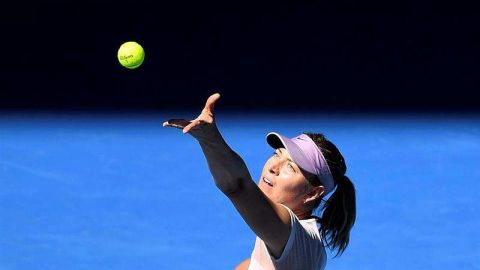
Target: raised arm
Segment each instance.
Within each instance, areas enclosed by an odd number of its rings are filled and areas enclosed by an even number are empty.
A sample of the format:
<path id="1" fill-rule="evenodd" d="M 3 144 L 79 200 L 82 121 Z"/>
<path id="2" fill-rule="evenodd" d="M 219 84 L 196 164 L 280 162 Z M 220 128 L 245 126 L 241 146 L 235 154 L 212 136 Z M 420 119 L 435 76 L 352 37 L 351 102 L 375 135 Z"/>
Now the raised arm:
<path id="1" fill-rule="evenodd" d="M 162 124 L 167 127 L 172 127 L 181 128 L 184 133 L 188 133 L 197 139 L 206 158 L 208 166 L 213 177 L 216 185 L 232 202 L 239 213 L 256 235 L 260 237 L 267 245 L 274 256 L 280 256 L 287 242 L 290 232 L 290 216 L 287 210 L 282 206 L 273 202 L 267 198 L 252 179 L 247 167 L 245 163 L 241 157 L 231 149 L 221 135 L 215 123 L 213 113 L 214 104 L 221 97 L 218 93 L 209 97 L 204 108 L 201 113 L 196 119 L 189 121 L 182 119 L 172 119 Z"/>

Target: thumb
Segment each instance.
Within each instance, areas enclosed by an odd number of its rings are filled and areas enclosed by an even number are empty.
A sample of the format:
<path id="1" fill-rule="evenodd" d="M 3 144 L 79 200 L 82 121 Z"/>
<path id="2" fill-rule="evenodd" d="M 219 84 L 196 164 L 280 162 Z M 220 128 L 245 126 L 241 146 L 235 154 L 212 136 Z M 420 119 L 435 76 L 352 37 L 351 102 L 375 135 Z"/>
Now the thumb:
<path id="1" fill-rule="evenodd" d="M 208 112 L 213 112 L 214 106 L 217 101 L 220 97 L 220 94 L 218 93 L 214 93 L 207 99 L 206 104 L 204 110 L 206 110 Z"/>

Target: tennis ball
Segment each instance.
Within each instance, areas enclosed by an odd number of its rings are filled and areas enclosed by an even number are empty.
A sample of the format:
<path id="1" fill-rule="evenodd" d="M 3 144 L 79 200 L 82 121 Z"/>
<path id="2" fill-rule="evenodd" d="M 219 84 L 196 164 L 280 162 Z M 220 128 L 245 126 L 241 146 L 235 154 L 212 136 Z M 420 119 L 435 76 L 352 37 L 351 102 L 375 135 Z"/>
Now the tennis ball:
<path id="1" fill-rule="evenodd" d="M 123 66 L 129 69 L 133 69 L 137 68 L 143 63 L 145 55 L 145 53 L 141 45 L 136 42 L 132 41 L 130 41 L 122 44 L 119 49 L 117 54 L 118 60 L 122 66 Z"/>

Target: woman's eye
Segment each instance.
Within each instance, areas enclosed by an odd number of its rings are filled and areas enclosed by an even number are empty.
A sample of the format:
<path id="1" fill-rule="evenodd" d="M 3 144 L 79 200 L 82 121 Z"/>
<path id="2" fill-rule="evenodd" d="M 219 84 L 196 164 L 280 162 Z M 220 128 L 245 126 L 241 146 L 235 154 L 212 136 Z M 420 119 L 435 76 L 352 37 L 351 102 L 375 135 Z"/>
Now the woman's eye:
<path id="1" fill-rule="evenodd" d="M 292 165 L 290 164 L 288 164 L 288 167 L 290 171 L 295 172 L 295 171 Z"/>
<path id="2" fill-rule="evenodd" d="M 273 152 L 273 156 L 278 157 L 279 155 L 275 152 Z"/>

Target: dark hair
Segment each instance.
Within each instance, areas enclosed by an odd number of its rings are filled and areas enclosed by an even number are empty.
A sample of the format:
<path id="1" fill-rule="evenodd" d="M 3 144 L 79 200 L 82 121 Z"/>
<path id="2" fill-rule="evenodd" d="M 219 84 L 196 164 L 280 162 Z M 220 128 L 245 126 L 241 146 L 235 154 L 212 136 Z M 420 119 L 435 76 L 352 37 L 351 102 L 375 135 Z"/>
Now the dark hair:
<path id="1" fill-rule="evenodd" d="M 310 137 L 316 144 L 321 151 L 326 160 L 334 179 L 334 181 L 337 186 L 334 192 L 321 208 L 323 213 L 320 219 L 321 226 L 320 233 L 325 244 L 332 250 L 337 250 L 336 256 L 341 255 L 348 245 L 349 241 L 350 231 L 355 222 L 356 216 L 356 206 L 355 189 L 353 184 L 345 174 L 347 169 L 345 161 L 337 147 L 322 134 L 314 133 L 303 133 Z M 322 200 L 320 198 L 313 207 L 317 208 Z"/>

